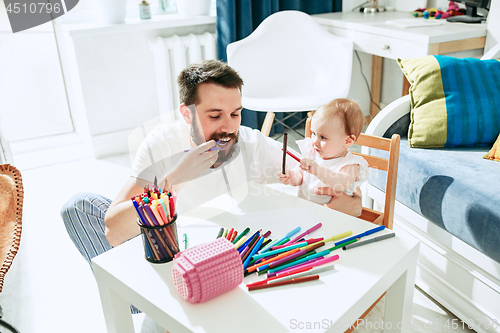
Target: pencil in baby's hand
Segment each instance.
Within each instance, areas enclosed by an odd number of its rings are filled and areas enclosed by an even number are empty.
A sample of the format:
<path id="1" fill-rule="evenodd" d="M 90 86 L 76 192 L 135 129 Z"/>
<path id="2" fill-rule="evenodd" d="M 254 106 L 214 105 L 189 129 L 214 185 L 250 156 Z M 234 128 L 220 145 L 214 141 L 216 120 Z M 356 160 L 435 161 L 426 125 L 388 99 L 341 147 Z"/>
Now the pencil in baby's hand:
<path id="1" fill-rule="evenodd" d="M 284 133 L 283 146 L 283 161 L 282 170 L 282 174 L 285 174 L 286 162 L 287 143 L 287 133 Z"/>

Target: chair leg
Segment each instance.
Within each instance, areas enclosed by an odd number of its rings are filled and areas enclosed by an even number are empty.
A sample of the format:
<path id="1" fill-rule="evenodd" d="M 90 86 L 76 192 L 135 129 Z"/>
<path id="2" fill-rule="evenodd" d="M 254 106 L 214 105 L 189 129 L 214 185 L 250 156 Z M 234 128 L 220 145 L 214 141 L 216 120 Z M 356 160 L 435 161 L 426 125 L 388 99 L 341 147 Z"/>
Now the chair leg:
<path id="1" fill-rule="evenodd" d="M 268 137 L 272 127 L 275 116 L 276 115 L 272 112 L 267 112 L 263 125 L 261 129 L 261 133 L 265 136 Z"/>

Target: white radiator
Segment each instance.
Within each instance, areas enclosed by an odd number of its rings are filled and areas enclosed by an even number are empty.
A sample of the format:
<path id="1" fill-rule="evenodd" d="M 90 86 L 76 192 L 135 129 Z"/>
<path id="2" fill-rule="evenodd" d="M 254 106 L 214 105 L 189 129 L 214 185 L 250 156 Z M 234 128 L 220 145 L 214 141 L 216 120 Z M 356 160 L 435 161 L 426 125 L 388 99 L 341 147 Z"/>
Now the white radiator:
<path id="1" fill-rule="evenodd" d="M 192 63 L 203 60 L 216 59 L 216 46 L 215 35 L 207 32 L 200 35 L 191 34 L 181 37 L 177 35 L 167 38 L 157 37 L 149 44 L 154 54 L 155 69 L 159 104 L 159 116 L 167 116 L 168 121 L 174 121 L 179 119 L 179 100 L 177 82 L 177 77 L 182 70 Z"/>

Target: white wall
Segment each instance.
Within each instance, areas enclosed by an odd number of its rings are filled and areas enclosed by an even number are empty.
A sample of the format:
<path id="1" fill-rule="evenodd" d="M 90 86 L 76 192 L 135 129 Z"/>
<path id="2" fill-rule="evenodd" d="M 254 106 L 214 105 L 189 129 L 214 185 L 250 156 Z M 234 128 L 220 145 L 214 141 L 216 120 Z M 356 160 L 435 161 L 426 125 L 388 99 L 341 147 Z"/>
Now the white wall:
<path id="1" fill-rule="evenodd" d="M 128 152 L 128 136 L 132 130 L 142 123 L 159 115 L 158 100 L 153 54 L 148 43 L 157 36 L 168 37 L 176 34 L 182 36 L 192 33 L 199 34 L 207 31 L 215 33 L 215 23 L 196 25 L 158 29 L 143 29 L 136 31 L 121 31 L 109 33 L 91 32 L 78 33 L 71 35 L 65 33 L 65 44 L 68 55 L 67 71 L 69 71 L 74 95 L 72 109 L 85 117 L 79 122 L 88 128 L 88 133 L 96 157 Z"/>

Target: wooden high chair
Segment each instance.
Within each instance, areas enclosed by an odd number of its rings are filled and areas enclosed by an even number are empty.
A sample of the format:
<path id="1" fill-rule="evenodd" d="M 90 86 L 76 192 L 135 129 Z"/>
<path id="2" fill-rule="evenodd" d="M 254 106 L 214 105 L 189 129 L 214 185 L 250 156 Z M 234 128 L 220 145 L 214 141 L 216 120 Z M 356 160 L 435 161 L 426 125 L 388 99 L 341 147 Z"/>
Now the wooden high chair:
<path id="1" fill-rule="evenodd" d="M 362 157 L 367 161 L 370 168 L 386 171 L 387 175 L 384 208 L 383 212 L 376 211 L 370 208 L 363 207 L 362 212 L 359 218 L 378 225 L 383 225 L 389 229 L 393 228 L 394 211 L 396 190 L 398 165 L 400 144 L 400 136 L 397 134 L 392 135 L 391 139 L 384 138 L 365 134 L 360 134 L 356 142 L 356 145 L 388 151 L 389 155 L 387 159 L 366 154 L 353 152 L 351 153 Z M 306 123 L 305 134 L 306 137 L 311 137 L 311 122 L 313 113 L 309 113 Z M 385 293 L 375 301 L 376 302 L 362 314 L 359 319 L 365 318 L 368 314 L 384 296 Z M 345 332 L 350 333 L 357 327 L 357 321 Z"/>

